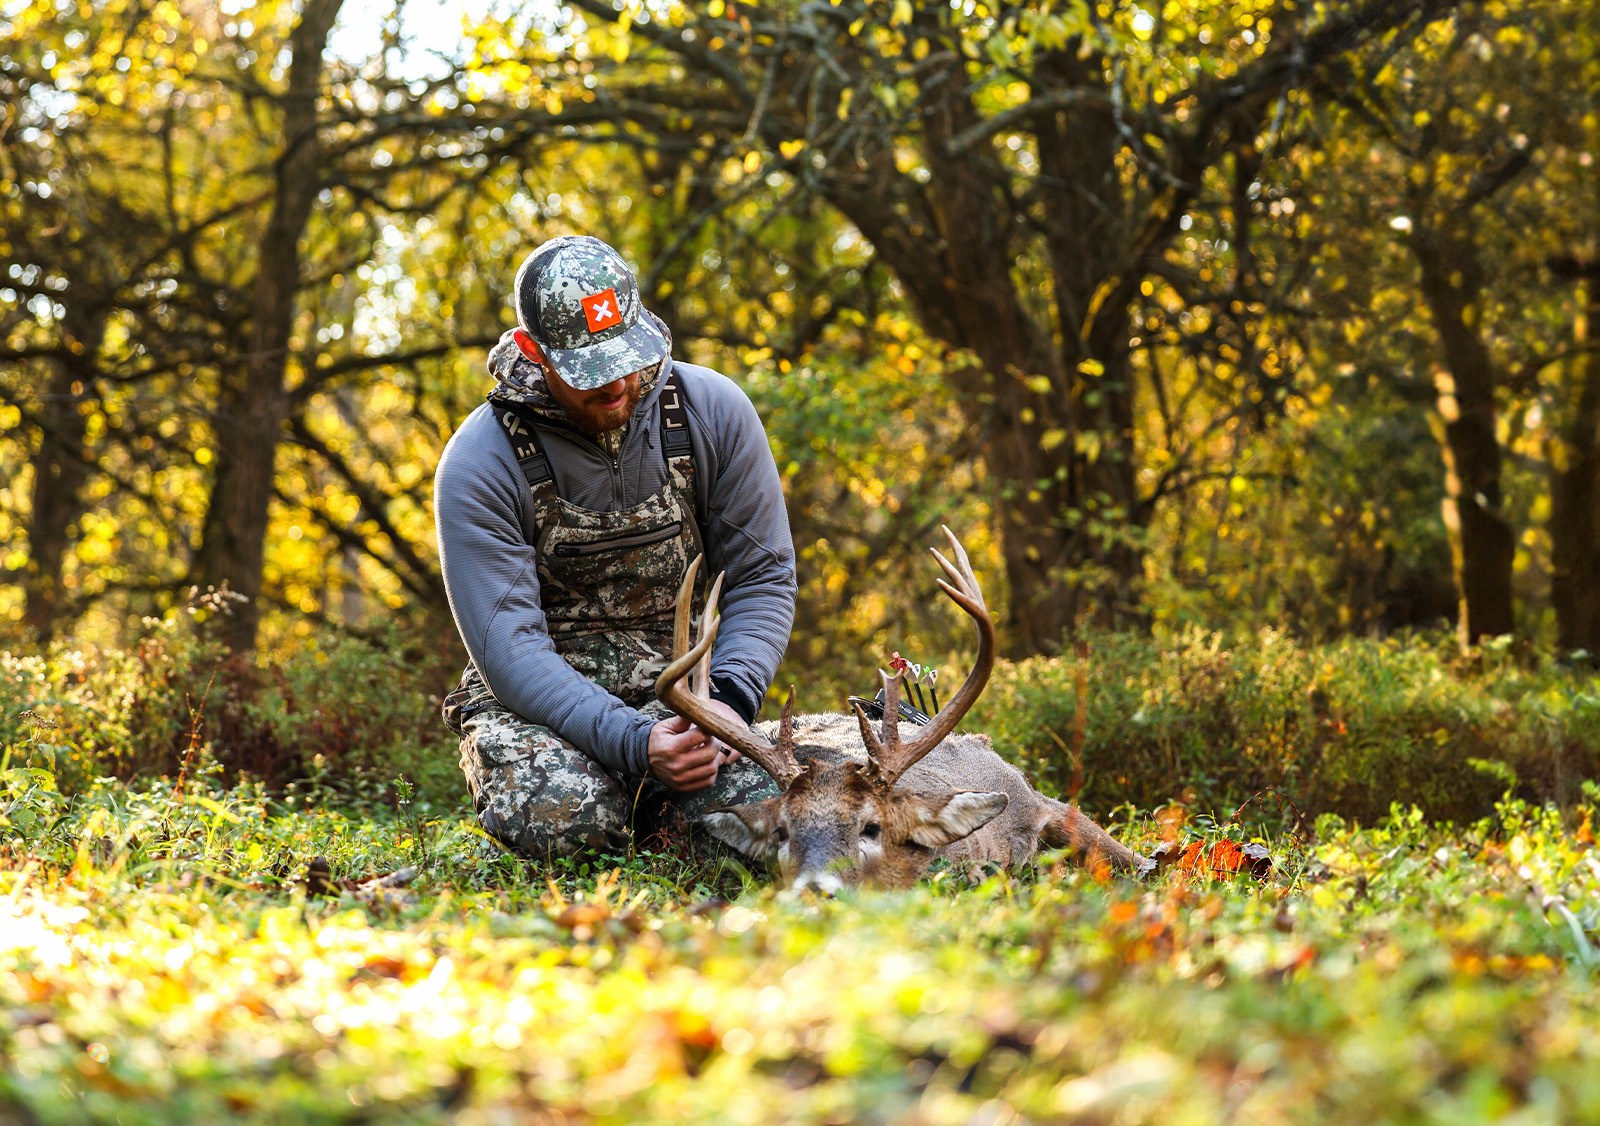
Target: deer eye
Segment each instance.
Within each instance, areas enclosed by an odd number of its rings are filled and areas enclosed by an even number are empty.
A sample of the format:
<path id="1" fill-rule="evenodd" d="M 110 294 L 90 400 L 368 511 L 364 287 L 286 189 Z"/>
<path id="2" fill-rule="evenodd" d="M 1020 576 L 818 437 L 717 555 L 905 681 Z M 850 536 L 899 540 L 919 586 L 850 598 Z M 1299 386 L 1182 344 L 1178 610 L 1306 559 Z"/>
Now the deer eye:
<path id="1" fill-rule="evenodd" d="M 876 822 L 869 822 L 862 827 L 861 834 L 864 838 L 871 839 L 875 839 L 879 837 L 881 833 L 881 825 Z"/>

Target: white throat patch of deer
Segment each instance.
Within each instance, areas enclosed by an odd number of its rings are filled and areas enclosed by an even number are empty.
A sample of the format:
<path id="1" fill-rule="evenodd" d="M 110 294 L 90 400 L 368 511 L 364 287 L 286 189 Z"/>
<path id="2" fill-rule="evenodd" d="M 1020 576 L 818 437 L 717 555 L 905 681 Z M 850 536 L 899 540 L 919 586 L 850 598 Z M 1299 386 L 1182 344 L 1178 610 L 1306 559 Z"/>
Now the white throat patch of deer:
<path id="1" fill-rule="evenodd" d="M 982 691 L 995 659 L 995 630 L 966 554 L 955 536 L 945 528 L 955 562 L 932 551 L 949 580 L 938 585 L 973 618 L 978 631 L 979 653 L 964 683 L 931 721 L 902 742 L 898 716 L 898 680 L 885 674 L 884 720 L 878 733 L 858 707 L 856 717 L 824 714 L 793 716 L 793 691 L 778 722 L 750 727 L 732 723 L 709 706 L 709 661 L 717 630 L 716 609 L 720 576 L 708 597 L 697 642 L 690 647 L 690 602 L 699 561 L 692 565 L 679 592 L 673 660 L 657 681 L 657 696 L 673 710 L 752 759 L 772 776 L 782 792 L 776 798 L 708 813 L 700 819 L 713 836 L 750 857 L 776 864 L 786 887 L 829 894 L 855 883 L 897 888 L 913 884 L 937 856 L 968 872 L 988 863 L 1008 867 L 1029 863 L 1043 848 L 1071 848 L 1084 864 L 1141 872 L 1152 866 L 1070 805 L 1040 794 L 992 749 L 987 736 L 952 732 Z"/>

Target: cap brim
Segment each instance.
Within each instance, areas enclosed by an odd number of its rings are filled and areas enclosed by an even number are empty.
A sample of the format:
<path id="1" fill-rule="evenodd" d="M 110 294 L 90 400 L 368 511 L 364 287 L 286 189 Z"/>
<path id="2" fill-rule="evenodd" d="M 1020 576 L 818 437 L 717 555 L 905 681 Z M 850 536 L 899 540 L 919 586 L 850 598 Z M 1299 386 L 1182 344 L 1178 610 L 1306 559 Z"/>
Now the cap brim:
<path id="1" fill-rule="evenodd" d="M 568 349 L 544 348 L 544 352 L 561 380 L 576 390 L 590 390 L 626 377 L 631 374 L 654 366 L 667 357 L 669 349 L 664 337 L 646 317 L 640 316 L 634 325 L 623 334 L 578 348 Z"/>

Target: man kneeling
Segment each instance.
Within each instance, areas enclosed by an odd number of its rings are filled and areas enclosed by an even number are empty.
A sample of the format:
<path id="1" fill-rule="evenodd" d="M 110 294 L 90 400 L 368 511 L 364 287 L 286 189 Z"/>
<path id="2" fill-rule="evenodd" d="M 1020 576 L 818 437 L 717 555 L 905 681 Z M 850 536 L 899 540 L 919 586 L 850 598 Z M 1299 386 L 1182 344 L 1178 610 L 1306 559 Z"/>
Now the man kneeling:
<path id="1" fill-rule="evenodd" d="M 725 572 L 722 623 L 711 666 L 712 706 L 747 724 L 754 719 L 788 642 L 796 591 L 794 554 L 776 467 L 757 413 L 738 385 L 712 370 L 673 360 L 667 327 L 642 307 L 634 274 L 616 251 L 598 239 L 570 235 L 544 243 L 523 262 L 514 287 L 518 323 L 489 354 L 494 390 L 451 437 L 434 479 L 437 536 L 449 605 L 471 661 L 443 707 L 445 721 L 461 738 L 461 764 L 483 829 L 513 850 L 531 858 L 627 849 L 633 810 L 642 803 L 691 817 L 722 805 L 760 800 L 777 792 L 765 772 L 655 701 L 652 686 L 671 654 L 674 599 L 691 560 L 704 551 L 703 575 Z"/>

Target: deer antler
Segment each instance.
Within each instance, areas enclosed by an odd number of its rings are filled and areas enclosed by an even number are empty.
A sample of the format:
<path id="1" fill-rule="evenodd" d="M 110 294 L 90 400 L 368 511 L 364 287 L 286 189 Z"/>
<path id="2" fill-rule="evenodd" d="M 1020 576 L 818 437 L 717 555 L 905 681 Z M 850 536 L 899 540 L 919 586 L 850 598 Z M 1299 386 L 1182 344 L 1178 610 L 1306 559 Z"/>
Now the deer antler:
<path id="1" fill-rule="evenodd" d="M 673 652 L 674 661 L 690 650 L 690 634 L 692 623 L 692 592 L 700 561 L 699 555 L 691 562 L 681 586 L 675 606 Z M 689 692 L 697 699 L 705 701 L 710 699 L 710 650 L 708 646 L 701 658 L 689 672 Z M 712 624 L 724 576 L 719 575 L 710 591 L 700 625 L 702 636 Z"/>
<path id="2" fill-rule="evenodd" d="M 656 682 L 656 696 L 676 713 L 748 757 L 773 777 L 784 790 L 804 771 L 794 757 L 792 712 L 794 700 L 792 689 L 782 713 L 777 745 L 772 744 L 748 725 L 735 723 L 709 707 L 709 659 L 719 626 L 716 606 L 724 576 L 719 575 L 710 593 L 701 620 L 700 638 L 691 648 L 689 644 L 692 592 L 700 561 L 698 556 L 691 564 L 680 587 L 675 610 L 673 660 L 663 671 Z M 688 688 L 682 679 L 693 670 Z"/>
<path id="3" fill-rule="evenodd" d="M 952 582 L 939 579 L 939 586 L 974 619 L 978 631 L 979 649 L 973 667 L 956 693 L 912 742 L 902 744 L 898 733 L 899 705 L 898 679 L 883 673 L 886 695 L 883 714 L 883 740 L 873 734 L 868 719 L 859 704 L 854 706 L 868 753 L 868 774 L 882 790 L 890 790 L 904 773 L 950 734 L 983 690 L 995 660 L 995 630 L 965 551 L 949 527 L 943 527 L 957 561 L 954 565 L 936 549 L 930 549 Z"/>

